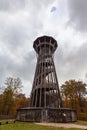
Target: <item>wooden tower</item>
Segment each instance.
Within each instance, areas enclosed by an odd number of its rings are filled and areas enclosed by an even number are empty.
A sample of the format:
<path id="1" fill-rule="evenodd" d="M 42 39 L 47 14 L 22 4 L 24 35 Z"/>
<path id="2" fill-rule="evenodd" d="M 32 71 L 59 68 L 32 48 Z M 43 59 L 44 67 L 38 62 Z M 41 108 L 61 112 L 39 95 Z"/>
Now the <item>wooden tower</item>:
<path id="1" fill-rule="evenodd" d="M 55 39 L 49 36 L 43 36 L 36 39 L 33 44 L 33 48 L 35 49 L 37 57 L 36 71 L 35 72 L 33 84 L 32 88 L 31 95 L 30 107 L 21 108 L 17 109 L 17 115 L 16 120 L 21 121 L 39 122 L 72 122 L 77 121 L 77 117 L 76 110 L 69 108 L 63 108 L 62 103 L 57 77 L 54 62 L 54 53 L 57 47 L 57 43 Z"/>
<path id="2" fill-rule="evenodd" d="M 30 106 L 33 107 L 41 107 L 48 108 L 46 107 L 58 108 L 62 107 L 62 102 L 60 94 L 58 82 L 55 68 L 54 61 L 54 53 L 57 47 L 57 43 L 55 39 L 51 37 L 47 36 L 44 36 L 40 37 L 35 40 L 33 44 L 33 48 L 35 49 L 37 56 L 37 62 L 35 74 L 33 84 L 31 95 L 31 99 Z"/>

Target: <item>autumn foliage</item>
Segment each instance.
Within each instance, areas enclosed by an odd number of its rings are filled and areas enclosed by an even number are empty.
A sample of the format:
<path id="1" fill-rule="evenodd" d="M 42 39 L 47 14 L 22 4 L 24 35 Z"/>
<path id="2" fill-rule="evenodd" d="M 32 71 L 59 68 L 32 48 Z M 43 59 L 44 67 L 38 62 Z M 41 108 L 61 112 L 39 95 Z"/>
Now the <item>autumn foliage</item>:
<path id="1" fill-rule="evenodd" d="M 25 94 L 21 93 L 22 83 L 20 79 L 18 78 L 12 78 L 10 77 L 6 79 L 5 85 L 6 85 L 4 90 L 2 94 L 0 94 L 0 115 L 16 115 L 16 110 L 19 108 L 24 107 L 28 107 L 29 105 L 29 101 L 30 99 L 26 97 L 25 98 Z"/>
<path id="2" fill-rule="evenodd" d="M 87 120 L 87 89 L 87 85 L 81 81 L 72 80 L 68 80 L 70 81 L 67 81 L 62 85 L 60 90 L 62 97 L 63 107 L 66 108 L 71 108 L 76 109 L 78 117 L 78 119 L 83 120 Z M 11 77 L 7 78 L 5 83 L 5 87 L 4 91 L 0 94 L 0 115 L 16 115 L 16 110 L 19 108 L 25 107 L 29 107 L 30 98 L 28 98 L 24 95 L 26 94 L 21 93 L 21 89 L 23 86 L 21 80 L 18 78 L 14 78 Z"/>
<path id="3" fill-rule="evenodd" d="M 87 93 L 86 84 L 81 81 L 69 80 L 70 81 L 66 81 L 61 87 L 61 91 L 63 103 L 63 107 L 67 107 L 71 108 L 76 109 L 78 117 L 78 119 L 82 119 L 87 120 Z"/>

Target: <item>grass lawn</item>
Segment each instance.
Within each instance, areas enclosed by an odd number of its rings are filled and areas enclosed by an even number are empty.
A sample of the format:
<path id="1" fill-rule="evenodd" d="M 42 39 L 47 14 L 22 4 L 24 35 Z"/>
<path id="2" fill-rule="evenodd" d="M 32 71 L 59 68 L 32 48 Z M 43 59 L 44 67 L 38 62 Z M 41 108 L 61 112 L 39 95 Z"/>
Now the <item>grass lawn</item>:
<path id="1" fill-rule="evenodd" d="M 81 130 L 83 129 L 79 129 L 75 128 L 77 129 L 73 128 L 69 128 L 69 129 L 64 128 L 60 127 L 62 128 L 48 126 L 43 126 L 37 125 L 33 123 L 21 122 L 12 123 L 8 124 L 5 124 L 6 120 L 4 121 L 5 120 L 1 121 L 3 125 L 0 125 L 0 130 Z"/>
<path id="2" fill-rule="evenodd" d="M 87 121 L 79 121 L 75 122 L 75 124 L 78 124 L 87 126 Z"/>
<path id="3" fill-rule="evenodd" d="M 16 122 L 16 123 L 7 124 L 3 125 L 0 126 L 0 130 L 65 130 L 62 128 L 58 128 L 46 126 L 40 126 L 33 123 L 20 122 Z"/>

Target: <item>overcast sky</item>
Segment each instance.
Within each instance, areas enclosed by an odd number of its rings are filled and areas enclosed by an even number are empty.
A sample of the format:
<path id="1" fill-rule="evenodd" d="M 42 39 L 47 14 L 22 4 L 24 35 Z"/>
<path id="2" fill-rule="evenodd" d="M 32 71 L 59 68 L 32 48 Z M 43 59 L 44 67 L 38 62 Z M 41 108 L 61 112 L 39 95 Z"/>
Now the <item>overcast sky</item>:
<path id="1" fill-rule="evenodd" d="M 36 57 L 35 52 L 33 48 L 33 42 L 38 36 L 47 35 L 54 37 L 57 41 L 58 43 L 58 47 L 55 53 L 55 59 L 54 57 L 57 74 L 58 80 L 60 85 L 64 83 L 65 81 L 70 79 L 83 80 L 85 79 L 85 75 L 87 72 L 87 0 L 0 0 L 0 86 L 3 86 L 6 78 L 7 77 L 11 76 L 12 77 L 20 77 L 22 81 L 24 86 L 23 91 L 27 96 L 29 96 L 31 91 L 34 74 L 36 63 Z"/>

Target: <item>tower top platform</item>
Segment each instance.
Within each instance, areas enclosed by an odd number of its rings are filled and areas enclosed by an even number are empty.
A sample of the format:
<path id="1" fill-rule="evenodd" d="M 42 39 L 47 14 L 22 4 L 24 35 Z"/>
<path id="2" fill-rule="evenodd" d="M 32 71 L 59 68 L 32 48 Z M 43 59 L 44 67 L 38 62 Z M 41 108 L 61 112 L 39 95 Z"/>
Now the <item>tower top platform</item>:
<path id="1" fill-rule="evenodd" d="M 35 41 L 34 40 L 33 47 L 38 54 L 39 54 L 39 50 L 43 49 L 44 48 L 50 48 L 52 53 L 54 53 L 58 45 L 57 46 L 57 42 L 53 37 L 49 36 L 40 36 L 42 37 L 38 37 Z"/>

